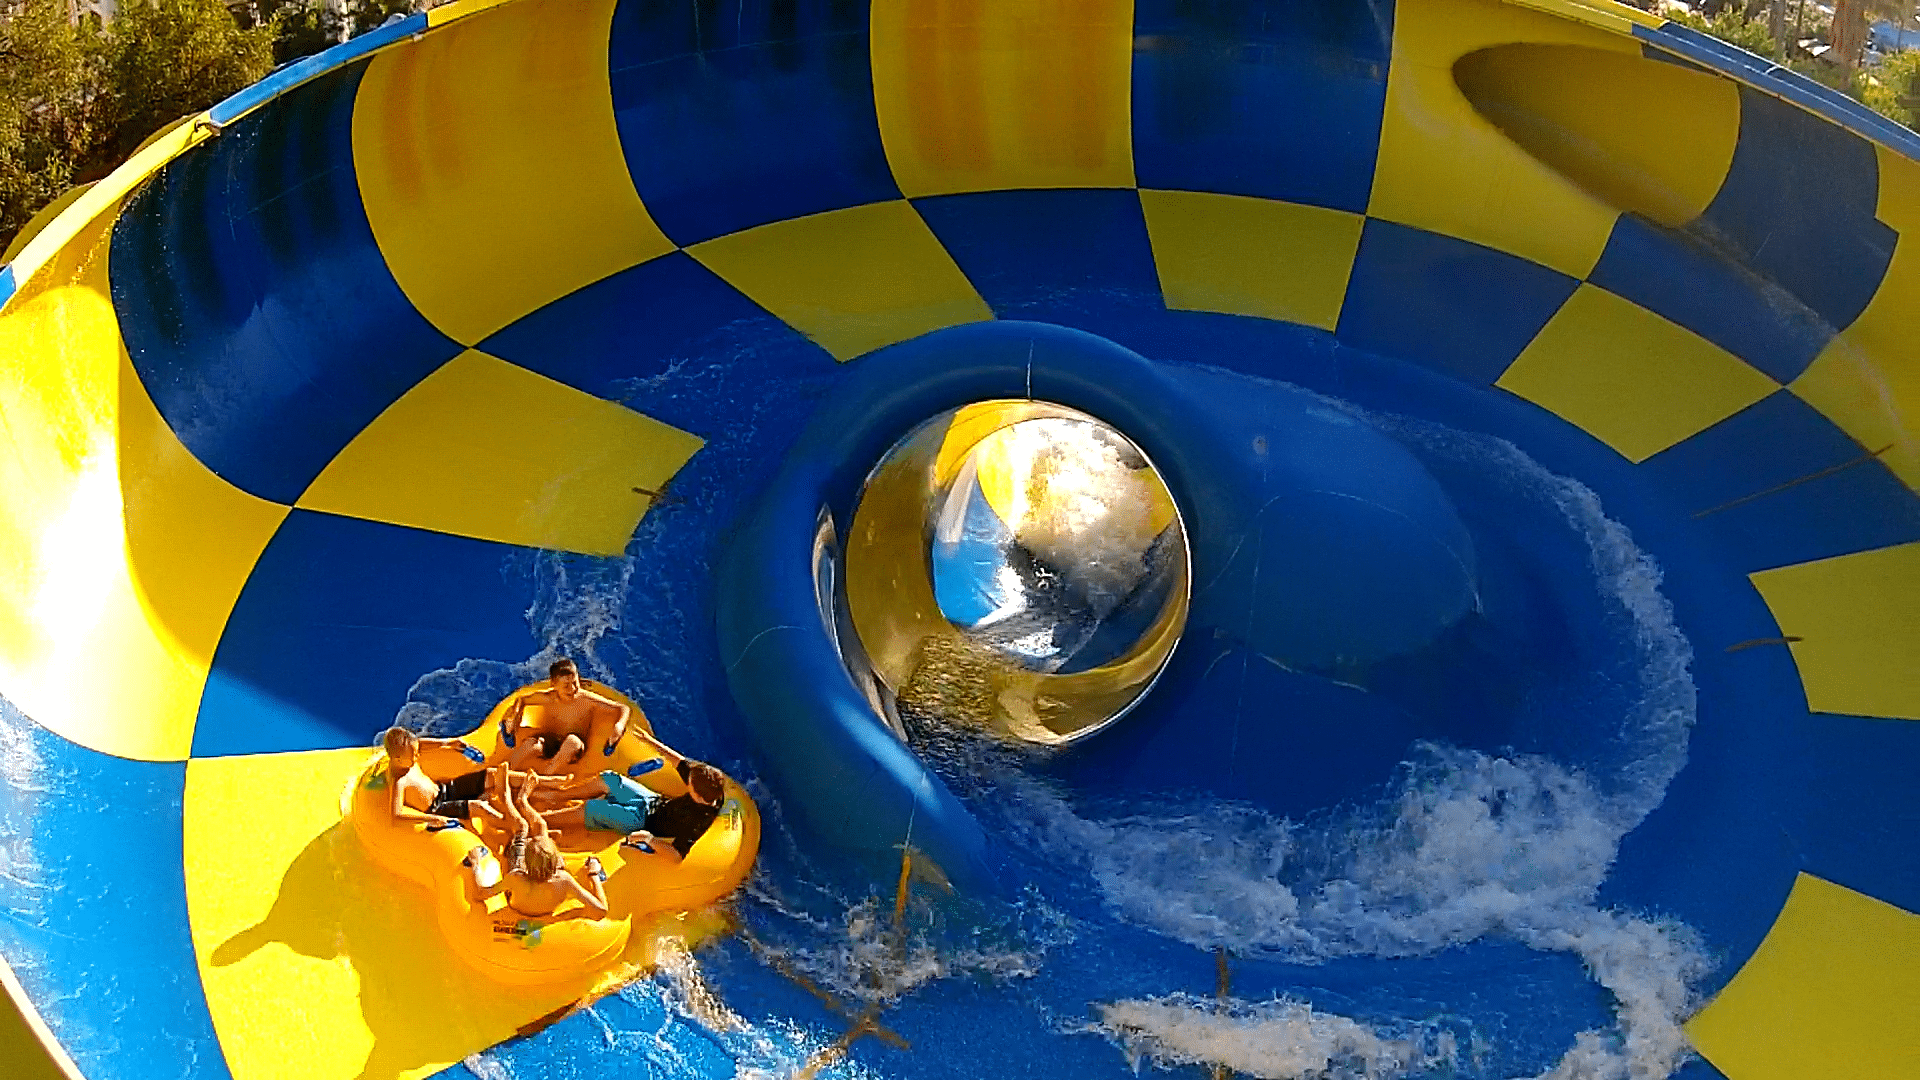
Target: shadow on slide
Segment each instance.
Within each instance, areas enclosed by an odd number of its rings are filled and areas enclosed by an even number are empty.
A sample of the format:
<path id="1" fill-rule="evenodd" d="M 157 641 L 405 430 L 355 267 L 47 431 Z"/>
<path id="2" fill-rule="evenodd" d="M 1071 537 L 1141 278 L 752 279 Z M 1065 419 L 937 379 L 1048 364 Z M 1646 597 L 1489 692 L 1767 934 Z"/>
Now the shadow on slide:
<path id="1" fill-rule="evenodd" d="M 320 961 L 347 960 L 358 978 L 360 1011 L 372 1042 L 358 1080 L 390 1080 L 429 1063 L 454 1060 L 513 1035 L 527 1020 L 575 999 L 588 990 L 591 981 L 540 988 L 506 988 L 489 984 L 448 949 L 434 921 L 431 902 L 420 887 L 397 878 L 370 862 L 344 822 L 313 838 L 288 867 L 267 917 L 227 939 L 214 949 L 210 963 L 217 969 L 242 964 L 274 946 Z"/>

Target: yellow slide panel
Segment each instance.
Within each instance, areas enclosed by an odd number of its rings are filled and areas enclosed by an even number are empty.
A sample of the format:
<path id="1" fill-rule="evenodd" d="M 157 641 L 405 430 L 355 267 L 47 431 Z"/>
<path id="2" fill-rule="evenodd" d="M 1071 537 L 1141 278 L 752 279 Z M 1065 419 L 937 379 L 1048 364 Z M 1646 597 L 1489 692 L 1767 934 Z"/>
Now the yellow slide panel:
<path id="1" fill-rule="evenodd" d="M 469 349 L 422 381 L 363 430 L 323 471 L 296 504 L 304 508 L 511 544 L 613 556 L 622 554 L 652 499 L 635 488 L 657 492 L 704 443 L 701 438 L 481 352 Z"/>
<path id="2" fill-rule="evenodd" d="M 903 201 L 888 201 L 786 220 L 728 235 L 687 249 L 690 255 L 739 290 L 843 361 L 880 347 L 947 326 L 993 318 L 990 309 L 911 205 Z"/>
<path id="3" fill-rule="evenodd" d="M 1920 916 L 1809 874 L 1799 874 L 1782 912 L 1756 952 L 1711 1003 L 1687 1023 L 1686 1032 L 1697 1049 L 1731 1080 L 1809 1080 L 1818 1076 L 1856 1080 L 1911 1080 L 1920 1070 Z"/>
<path id="4" fill-rule="evenodd" d="M 1839 334 L 1789 388 L 1871 450 L 1890 447 L 1881 460 L 1911 488 L 1920 489 L 1920 334 L 1915 331 L 1915 315 L 1920 312 L 1920 164 L 1884 147 L 1877 147 L 1880 169 L 1878 218 L 1900 232 L 1900 240 L 1878 291 L 1858 319 Z"/>
<path id="5" fill-rule="evenodd" d="M 1674 64 L 1580 46 L 1523 44 L 1500 46 L 1470 54 L 1455 67 L 1456 80 L 1475 106 L 1516 142 L 1615 208 L 1638 212 L 1668 227 L 1680 227 L 1702 214 L 1718 192 L 1731 165 L 1740 130 L 1740 94 L 1734 81 Z"/>
<path id="6" fill-rule="evenodd" d="M 341 794 L 376 750 L 354 749 L 195 759 L 188 763 L 183 801 L 186 888 L 195 953 L 213 1022 L 235 1080 L 344 1080 L 361 1076 L 414 1078 L 431 1074 L 514 1035 L 517 1028 L 581 996 L 594 981 L 506 990 L 470 968 L 447 945 L 426 890 L 371 863 L 341 813 Z"/>
<path id="7" fill-rule="evenodd" d="M 1920 720 L 1920 603 L 1920 541 L 1902 545 L 1763 571 L 1749 575 L 1785 636 L 1802 638 L 1790 645 L 1811 710 L 1818 712 Z"/>
<path id="8" fill-rule="evenodd" d="M 15 569 L 0 580 L 0 684 L 27 715 L 67 739 L 103 753 L 142 760 L 179 760 L 188 756 L 198 707 L 212 655 L 240 589 L 287 508 L 243 493 L 208 471 L 178 442 L 140 383 L 121 342 L 106 283 L 109 220 L 98 220 L 57 253 L 13 303 L 0 327 L 0 424 L 10 435 L 0 451 L 0 561 Z"/>
<path id="9" fill-rule="evenodd" d="M 1279 319 L 1332 331 L 1337 323 L 1364 222 L 1362 217 L 1346 212 L 1272 200 L 1220 194 L 1143 189 L 1139 192 L 1165 302 L 1169 308 Z"/>
<path id="10" fill-rule="evenodd" d="M 873 4 L 871 23 L 872 78 L 880 133 L 897 184 L 908 197 L 1018 188 L 1125 187 L 1134 185 L 1131 137 L 1132 0 L 899 0 Z"/>
<path id="11" fill-rule="evenodd" d="M 450 22 L 487 9 L 509 3 L 521 2 L 521 0 L 453 0 L 430 8 L 426 12 L 429 28 L 436 28 Z"/>
<path id="12" fill-rule="evenodd" d="M 1557 414 L 1637 463 L 1742 410 L 1781 388 L 1772 379 L 1710 342 L 1652 312 L 1591 284 L 1582 284 L 1495 384 Z"/>
<path id="13" fill-rule="evenodd" d="M 69 206 L 78 201 L 94 185 L 90 182 L 71 187 L 35 213 L 25 225 L 21 226 L 0 256 L 0 264 L 10 263 L 23 252 L 30 242 Z"/>
<path id="14" fill-rule="evenodd" d="M 84 1080 L 83 1075 L 52 1033 L 4 958 L 0 956 L 0 1075 L 12 1080 Z"/>
<path id="15" fill-rule="evenodd" d="M 1047 404 L 1028 401 L 1003 400 L 971 403 L 956 410 L 935 456 L 933 467 L 933 483 L 944 486 L 952 482 L 975 447 L 984 439 L 1001 429 L 1034 417 L 1057 415 L 1057 410 Z"/>
<path id="16" fill-rule="evenodd" d="M 1488 46 L 1521 41 L 1582 45 L 1638 56 L 1641 48 L 1636 41 L 1544 14 L 1486 0 L 1413 0 L 1396 6 L 1391 67 L 1369 215 L 1467 240 L 1524 257 L 1582 279 L 1593 269 L 1607 241 L 1617 212 L 1511 140 L 1473 108 L 1454 82 L 1453 65 L 1463 55 Z"/>
<path id="17" fill-rule="evenodd" d="M 400 287 L 427 320 L 462 344 L 472 345 L 527 313 L 615 272 L 673 250 L 642 204 L 629 175 L 615 124 L 606 55 L 614 0 L 521 0 L 479 19 L 464 20 L 374 58 L 360 87 L 353 119 L 354 164 L 372 231 Z"/>

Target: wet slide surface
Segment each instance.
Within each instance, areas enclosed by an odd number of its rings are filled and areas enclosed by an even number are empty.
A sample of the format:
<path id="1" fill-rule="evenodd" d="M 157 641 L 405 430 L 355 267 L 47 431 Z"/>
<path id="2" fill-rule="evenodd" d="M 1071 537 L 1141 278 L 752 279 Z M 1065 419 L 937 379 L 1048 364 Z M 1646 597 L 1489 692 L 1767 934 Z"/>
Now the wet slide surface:
<path id="1" fill-rule="evenodd" d="M 1919 1070 L 1920 456 L 1910 418 L 1920 406 L 1920 140 L 1630 8 L 1542 2 L 660 4 L 519 1 L 445 6 L 298 66 L 163 136 L 29 243 L 0 276 L 0 950 L 26 1012 L 84 1077 L 1127 1076 L 1138 1070 L 1273 1077 L 1907 1077 Z M 834 648 L 830 617 L 759 626 L 733 649 L 741 597 L 811 596 L 815 507 L 851 537 L 860 480 L 894 441 L 945 408 L 1026 394 L 1112 423 L 1160 467 L 1193 543 L 1192 604 L 1172 658 L 1137 708 L 1078 744 L 1036 750 L 907 713 L 901 741 L 876 714 L 845 730 L 846 668 L 804 668 L 808 648 Z M 460 966 L 405 883 L 370 864 L 340 820 L 340 797 L 388 723 L 454 735 L 562 653 L 643 704 L 663 739 L 746 782 L 766 825 L 758 871 L 724 916 L 694 916 L 637 982 L 526 1036 L 595 980 L 508 992 Z M 1462 602 L 1409 599 L 1443 575 Z M 806 677 L 743 686 L 760 664 Z M 803 508 L 792 537 L 755 530 Z"/>

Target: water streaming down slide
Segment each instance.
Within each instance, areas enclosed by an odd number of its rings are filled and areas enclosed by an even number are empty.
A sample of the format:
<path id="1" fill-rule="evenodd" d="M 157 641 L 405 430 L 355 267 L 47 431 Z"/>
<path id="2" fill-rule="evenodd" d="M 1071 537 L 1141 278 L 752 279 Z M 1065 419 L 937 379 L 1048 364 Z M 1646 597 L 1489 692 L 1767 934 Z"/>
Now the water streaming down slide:
<path id="1" fill-rule="evenodd" d="M 21 1024 L 0 1024 L 0 1073 L 105 1077 L 1086 1076 L 1709 1078 L 1908 1077 L 1920 1072 L 1920 499 L 1920 138 L 1748 55 L 1605 0 L 1024 0 L 1018 3 L 461 0 L 355 39 L 168 131 L 14 251 L 0 281 L 0 969 Z M 529 1035 L 586 984 L 503 991 L 458 966 L 404 885 L 368 864 L 340 823 L 339 795 L 387 723 L 452 734 L 562 653 L 643 703 L 665 740 L 746 780 L 767 825 L 759 870 L 723 921 L 693 919 L 636 982 Z M 888 592 L 862 576 L 874 551 L 931 558 L 912 503 L 866 506 L 861 485 L 899 438 L 956 408 L 1032 399 L 1099 419 L 1163 479 L 1191 552 L 1140 620 L 1178 643 L 1019 683 L 1031 714 L 1063 685 L 1097 703 L 1116 664 L 1144 697 L 1064 746 L 980 732 L 877 675 L 916 657 L 843 601 Z M 1073 578 L 1067 546 L 1029 534 L 1015 562 Z M 929 619 L 909 573 L 888 627 Z M 980 482 L 981 530 L 1017 500 Z"/>

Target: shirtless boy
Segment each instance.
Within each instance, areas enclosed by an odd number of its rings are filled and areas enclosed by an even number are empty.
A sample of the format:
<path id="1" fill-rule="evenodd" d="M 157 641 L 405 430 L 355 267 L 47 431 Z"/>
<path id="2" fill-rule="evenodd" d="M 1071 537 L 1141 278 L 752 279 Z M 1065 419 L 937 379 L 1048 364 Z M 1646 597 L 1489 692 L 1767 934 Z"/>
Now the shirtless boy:
<path id="1" fill-rule="evenodd" d="M 404 728 L 392 727 L 383 735 L 383 743 L 389 759 L 389 781 L 392 819 L 397 823 L 410 821 L 427 823 L 430 829 L 449 828 L 466 819 L 500 821 L 500 814 L 484 801 L 491 778 L 484 769 L 443 782 L 433 781 L 418 766 L 419 749 L 466 749 L 466 744 L 457 739 L 424 739 Z"/>
<path id="2" fill-rule="evenodd" d="M 501 722 L 502 738 L 513 747 L 507 762 L 512 769 L 528 768 L 544 773 L 554 773 L 571 767 L 585 756 L 589 746 L 600 746 L 610 755 L 627 729 L 631 711 L 629 707 L 584 689 L 575 663 L 564 657 L 550 665 L 550 689 L 519 692 Z M 537 727 L 523 725 L 524 710 L 529 704 L 544 706 L 543 722 Z"/>
<path id="3" fill-rule="evenodd" d="M 527 798 L 538 779 L 527 773 L 517 784 L 509 777 L 506 765 L 498 766 L 495 789 L 507 792 L 502 803 L 514 832 L 507 846 L 505 886 L 508 906 L 522 914 L 539 918 L 551 914 L 570 898 L 578 899 L 592 918 L 605 918 L 608 912 L 603 884 L 607 876 L 596 857 L 588 857 L 578 878 L 566 871 L 562 856 L 541 816 L 535 812 Z"/>

